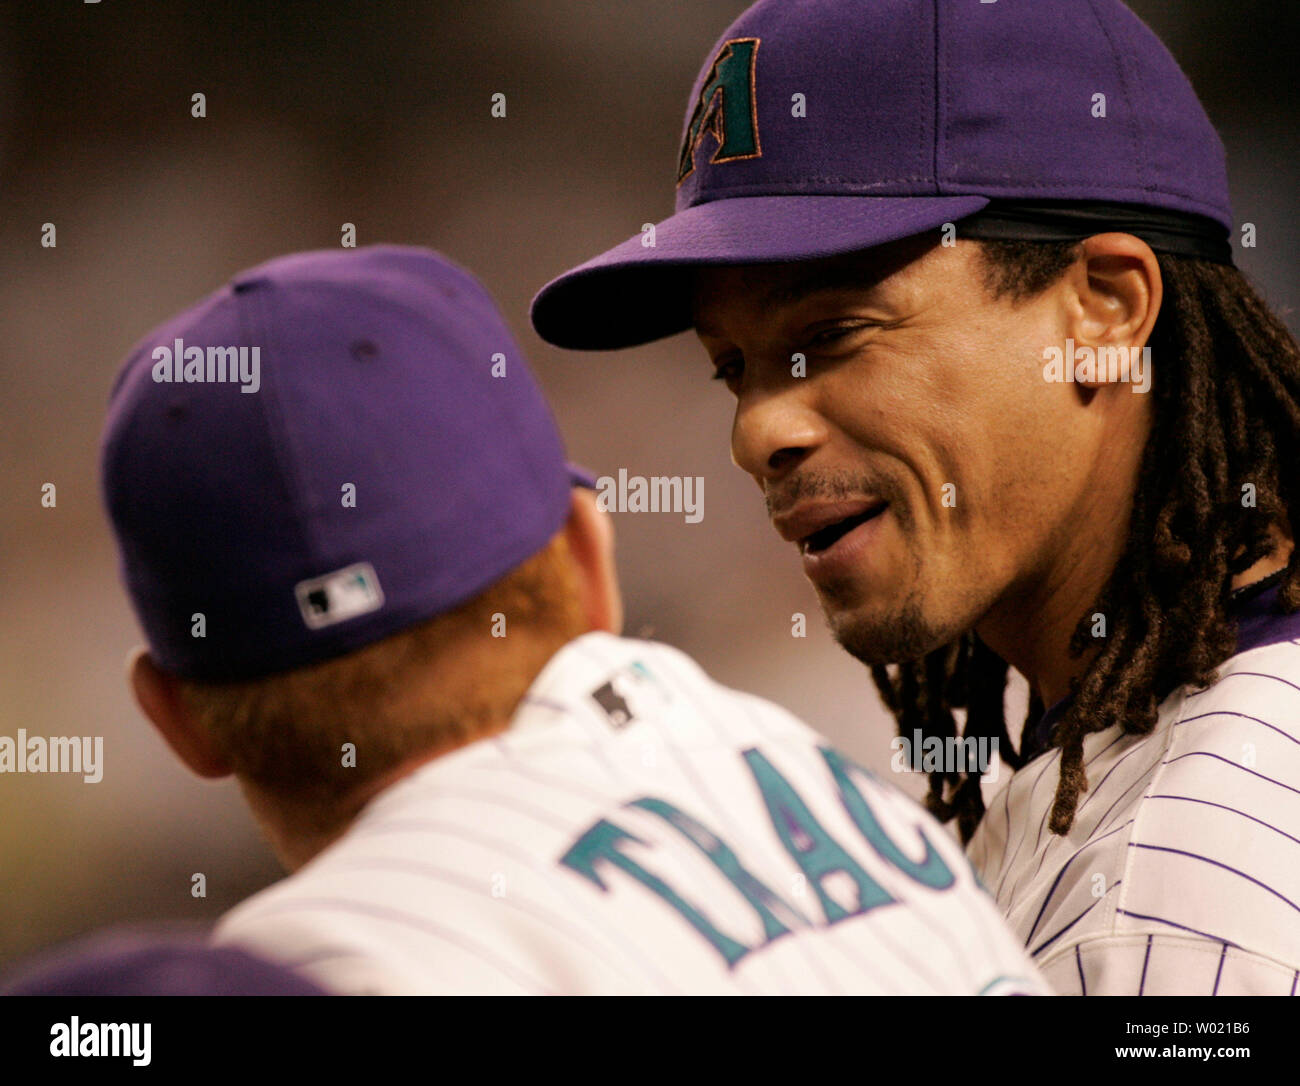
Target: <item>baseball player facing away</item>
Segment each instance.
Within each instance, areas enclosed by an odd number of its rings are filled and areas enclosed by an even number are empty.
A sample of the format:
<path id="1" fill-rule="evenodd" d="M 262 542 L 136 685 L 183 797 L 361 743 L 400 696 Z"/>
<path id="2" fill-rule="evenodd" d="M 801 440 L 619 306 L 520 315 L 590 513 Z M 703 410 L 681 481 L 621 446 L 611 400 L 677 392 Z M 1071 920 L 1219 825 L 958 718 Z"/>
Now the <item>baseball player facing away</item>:
<path id="1" fill-rule="evenodd" d="M 1291 549 L 1300 456 L 1300 348 L 1235 267 L 1223 148 L 1189 83 L 1155 36 L 1117 0 L 1021 3 L 962 0 L 765 0 L 741 15 L 710 52 L 691 93 L 677 171 L 677 214 L 545 286 L 533 303 L 535 329 L 561 347 L 610 350 L 694 328 L 735 401 L 732 456 L 760 484 L 774 528 L 797 548 L 837 641 L 869 667 L 904 736 L 993 738 L 1016 773 L 986 804 L 977 776 L 949 763 L 931 775 L 930 808 L 957 821 L 975 867 L 1059 993 L 1297 993 L 1300 973 L 1300 582 Z M 1015 747 L 1002 708 L 1009 665 L 1026 677 L 1033 699 Z"/>
<path id="2" fill-rule="evenodd" d="M 131 353 L 113 390 L 102 450 L 102 483 L 128 590 L 149 642 L 132 660 L 130 678 L 141 708 L 188 767 L 206 778 L 234 774 L 291 877 L 241 904 L 218 924 L 216 943 L 243 946 L 339 993 L 1048 993 L 954 839 L 916 803 L 858 767 L 784 710 L 713 683 L 690 659 L 666 645 L 623 639 L 610 529 L 586 477 L 568 466 L 552 417 L 490 297 L 471 276 L 426 249 L 375 247 L 287 256 L 253 269 L 149 334 Z"/>

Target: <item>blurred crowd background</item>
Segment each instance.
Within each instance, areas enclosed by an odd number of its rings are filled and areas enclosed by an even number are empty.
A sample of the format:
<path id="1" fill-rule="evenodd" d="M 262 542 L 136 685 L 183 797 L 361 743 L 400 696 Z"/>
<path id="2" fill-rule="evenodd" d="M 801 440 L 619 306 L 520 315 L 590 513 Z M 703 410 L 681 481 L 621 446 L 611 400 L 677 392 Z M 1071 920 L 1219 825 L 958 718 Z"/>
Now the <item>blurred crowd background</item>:
<path id="1" fill-rule="evenodd" d="M 574 458 L 601 473 L 704 476 L 705 518 L 695 525 L 674 514 L 616 516 L 630 631 L 680 645 L 723 681 L 765 695 L 801 714 L 865 764 L 886 771 L 891 728 L 865 672 L 832 644 L 793 555 L 769 527 L 754 485 L 729 463 L 730 402 L 691 335 L 620 354 L 573 355 L 544 346 L 527 327 L 527 303 L 544 280 L 671 213 L 675 159 L 687 92 L 711 44 L 746 4 L 738 0 L 591 3 L 587 0 L 480 0 L 353 4 L 300 0 L 165 3 L 105 0 L 4 6 L 0 56 L 0 735 L 103 735 L 106 771 L 99 785 L 60 775 L 0 775 L 0 963 L 101 925 L 131 920 L 205 922 L 281 875 L 231 783 L 201 783 L 180 767 L 131 704 L 122 665 L 139 632 L 124 599 L 97 491 L 96 450 L 110 381 L 127 349 L 144 332 L 243 268 L 287 251 L 338 246 L 343 222 L 356 223 L 358 241 L 428 244 L 472 269 L 496 296 L 549 394 Z M 1227 143 L 1237 220 L 1257 223 L 1259 243 L 1240 260 L 1295 329 L 1300 276 L 1297 201 L 1300 9 L 1271 0 L 1134 0 L 1189 73 Z M 791 613 L 808 614 L 809 637 L 791 638 Z M 57 508 L 40 507 L 43 483 L 57 484 Z M 57 249 L 39 244 L 44 222 L 57 225 Z M 193 873 L 206 875 L 207 898 L 190 897 Z M 507 95 L 506 119 L 489 114 L 495 92 Z M 191 116 L 192 94 L 206 94 L 206 118 Z"/>

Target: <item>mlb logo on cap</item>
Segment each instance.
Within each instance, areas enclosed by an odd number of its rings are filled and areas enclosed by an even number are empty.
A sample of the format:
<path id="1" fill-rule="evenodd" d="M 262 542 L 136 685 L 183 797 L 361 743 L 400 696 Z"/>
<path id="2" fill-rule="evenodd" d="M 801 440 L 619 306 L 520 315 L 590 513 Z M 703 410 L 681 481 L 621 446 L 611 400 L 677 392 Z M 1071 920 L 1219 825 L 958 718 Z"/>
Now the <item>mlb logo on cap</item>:
<path id="1" fill-rule="evenodd" d="M 301 582 L 294 588 L 304 620 L 309 628 L 317 629 L 380 609 L 383 603 L 383 596 L 373 567 L 368 563 L 358 563 L 329 575 Z"/>

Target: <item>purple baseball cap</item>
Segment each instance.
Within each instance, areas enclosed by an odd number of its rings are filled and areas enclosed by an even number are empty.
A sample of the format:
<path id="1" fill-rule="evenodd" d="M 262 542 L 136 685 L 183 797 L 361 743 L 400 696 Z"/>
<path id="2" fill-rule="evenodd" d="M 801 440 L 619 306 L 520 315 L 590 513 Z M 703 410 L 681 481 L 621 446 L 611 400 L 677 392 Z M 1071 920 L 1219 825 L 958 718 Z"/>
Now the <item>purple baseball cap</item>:
<path id="1" fill-rule="evenodd" d="M 237 996 L 326 996 L 331 994 L 307 978 L 236 947 L 211 947 L 197 935 L 185 936 L 125 928 L 106 931 L 41 954 L 21 964 L 13 974 L 0 983 L 0 996 Z"/>
<path id="2" fill-rule="evenodd" d="M 573 485 L 592 485 L 590 477 L 566 463 L 562 440 L 545 400 L 489 294 L 471 275 L 432 251 L 413 247 L 377 246 L 289 255 L 255 267 L 146 336 L 133 348 L 114 385 L 101 450 L 101 491 L 119 545 L 121 573 L 154 657 L 161 667 L 187 678 L 225 681 L 271 674 L 351 651 L 466 602 L 545 546 L 567 519 Z"/>
<path id="3" fill-rule="evenodd" d="M 533 301 L 531 319 L 540 337 L 568 349 L 609 349 L 642 343 L 691 328 L 692 269 L 696 266 L 801 261 L 862 250 L 954 224 L 982 212 L 998 223 L 975 236 L 1047 238 L 1103 232 L 1108 215 L 1157 249 L 1230 261 L 1231 214 L 1223 146 L 1187 78 L 1157 37 L 1118 0 L 870 0 L 761 0 L 737 18 L 710 52 L 690 94 L 677 169 L 676 215 L 548 283 Z M 1059 227 L 1062 209 L 1080 201 L 1092 206 L 1086 229 Z"/>

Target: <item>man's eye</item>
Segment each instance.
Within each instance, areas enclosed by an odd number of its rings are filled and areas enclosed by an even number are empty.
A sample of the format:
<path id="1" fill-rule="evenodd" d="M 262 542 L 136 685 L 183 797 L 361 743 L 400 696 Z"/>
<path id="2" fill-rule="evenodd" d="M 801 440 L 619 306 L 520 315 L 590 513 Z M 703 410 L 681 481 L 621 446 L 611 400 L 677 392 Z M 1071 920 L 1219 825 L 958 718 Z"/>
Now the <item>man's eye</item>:
<path id="1" fill-rule="evenodd" d="M 809 341 L 809 346 L 823 346 L 832 344 L 861 329 L 864 325 L 842 325 L 822 330 L 814 335 Z"/>
<path id="2" fill-rule="evenodd" d="M 712 376 L 713 380 L 725 382 L 729 386 L 740 380 L 743 373 L 743 364 L 736 359 L 718 363 Z"/>

